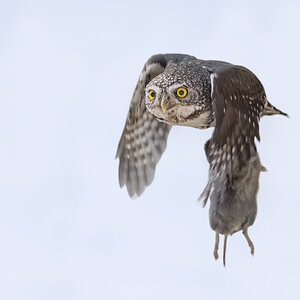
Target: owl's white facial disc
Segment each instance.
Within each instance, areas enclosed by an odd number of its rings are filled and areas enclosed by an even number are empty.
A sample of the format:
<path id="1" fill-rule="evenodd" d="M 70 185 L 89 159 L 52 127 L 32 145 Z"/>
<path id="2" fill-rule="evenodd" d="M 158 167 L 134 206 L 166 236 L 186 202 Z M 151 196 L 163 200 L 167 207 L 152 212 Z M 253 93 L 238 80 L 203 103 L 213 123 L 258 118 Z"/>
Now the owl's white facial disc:
<path id="1" fill-rule="evenodd" d="M 190 87 L 185 84 L 177 82 L 172 84 L 169 86 L 159 86 L 151 81 L 146 87 L 145 93 L 146 108 L 161 121 L 165 122 L 172 125 L 190 126 L 200 128 L 207 127 L 209 117 L 209 113 L 205 111 L 204 105 L 198 99 L 198 93 L 194 88 Z"/>

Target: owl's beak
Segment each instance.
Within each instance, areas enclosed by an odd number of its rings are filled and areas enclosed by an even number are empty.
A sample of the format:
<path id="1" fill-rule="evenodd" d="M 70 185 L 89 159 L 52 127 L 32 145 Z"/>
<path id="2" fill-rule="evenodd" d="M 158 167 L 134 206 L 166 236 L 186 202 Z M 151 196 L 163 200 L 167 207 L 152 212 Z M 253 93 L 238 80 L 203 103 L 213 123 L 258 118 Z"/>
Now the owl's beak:
<path id="1" fill-rule="evenodd" d="M 164 113 L 168 110 L 176 105 L 175 101 L 171 100 L 173 99 L 167 98 L 163 98 L 161 101 L 160 105 L 163 112 Z"/>

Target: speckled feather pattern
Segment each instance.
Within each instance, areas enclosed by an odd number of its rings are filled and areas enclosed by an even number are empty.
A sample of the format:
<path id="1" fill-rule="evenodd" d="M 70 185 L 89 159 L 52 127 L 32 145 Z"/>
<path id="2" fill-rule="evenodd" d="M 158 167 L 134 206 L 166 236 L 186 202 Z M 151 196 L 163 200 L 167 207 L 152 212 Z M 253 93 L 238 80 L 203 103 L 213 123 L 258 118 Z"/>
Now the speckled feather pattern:
<path id="1" fill-rule="evenodd" d="M 151 115 L 145 111 L 143 112 L 142 119 L 136 122 L 127 122 L 129 123 L 124 130 L 124 134 L 119 147 L 120 150 L 117 154 L 121 162 L 119 165 L 119 178 L 120 186 L 126 185 L 128 192 L 131 197 L 141 195 L 147 186 L 149 186 L 153 180 L 156 165 L 160 158 L 166 147 L 168 134 L 171 127 L 158 121 Z"/>
<path id="2" fill-rule="evenodd" d="M 133 94 L 126 120 L 125 126 L 119 142 L 116 158 L 119 158 L 119 183 L 121 187 L 125 185 L 130 197 L 140 196 L 144 192 L 145 188 L 151 184 L 154 177 L 156 166 L 167 145 L 167 139 L 171 126 L 157 120 L 154 115 L 147 111 L 145 105 L 145 87 L 150 81 L 163 71 L 169 61 L 177 62 L 196 58 L 191 56 L 172 54 L 166 55 L 157 55 L 150 58 L 146 63 L 139 78 L 137 85 Z"/>
<path id="3" fill-rule="evenodd" d="M 164 71 L 149 82 L 145 89 L 147 95 L 147 90 L 153 89 L 157 90 L 158 98 L 154 101 L 145 96 L 146 105 L 147 109 L 162 121 L 174 125 L 191 126 L 191 120 L 198 120 L 192 126 L 198 128 L 207 128 L 211 126 L 213 122 L 212 109 L 211 93 L 210 72 L 203 65 L 202 61 L 198 60 L 192 60 L 179 63 L 170 62 L 166 67 Z M 175 107 L 162 116 L 159 106 L 160 100 L 165 96 L 170 97 L 169 101 L 175 103 Z M 189 91 L 187 96 L 183 99 L 179 99 L 174 92 L 179 87 L 184 87 Z M 200 117 L 206 115 L 206 119 L 200 120 Z"/>

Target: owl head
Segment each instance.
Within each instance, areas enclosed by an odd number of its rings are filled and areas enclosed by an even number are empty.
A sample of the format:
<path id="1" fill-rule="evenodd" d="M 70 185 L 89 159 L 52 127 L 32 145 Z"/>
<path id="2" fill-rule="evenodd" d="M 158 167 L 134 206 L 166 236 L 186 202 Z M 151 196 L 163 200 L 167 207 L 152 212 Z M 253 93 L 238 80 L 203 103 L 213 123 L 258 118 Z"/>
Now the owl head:
<path id="1" fill-rule="evenodd" d="M 171 64 L 160 74 L 151 80 L 146 87 L 145 92 L 145 101 L 147 109 L 161 121 L 165 122 L 172 125 L 176 125 L 191 126 L 199 128 L 201 124 L 206 128 L 207 123 L 212 120 L 211 115 L 210 77 L 209 73 L 200 66 L 184 62 L 180 64 Z"/>

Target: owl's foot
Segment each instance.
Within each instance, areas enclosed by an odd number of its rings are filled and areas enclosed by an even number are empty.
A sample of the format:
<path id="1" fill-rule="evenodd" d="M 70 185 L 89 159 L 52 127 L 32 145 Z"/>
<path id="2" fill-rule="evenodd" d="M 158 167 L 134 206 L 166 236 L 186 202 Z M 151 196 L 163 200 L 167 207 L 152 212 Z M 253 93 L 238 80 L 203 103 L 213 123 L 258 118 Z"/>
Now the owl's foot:
<path id="1" fill-rule="evenodd" d="M 214 255 L 215 260 L 217 260 L 219 256 L 218 254 L 219 242 L 219 233 L 216 232 L 215 239 L 215 243 L 213 255 Z"/>
<path id="2" fill-rule="evenodd" d="M 243 233 L 246 239 L 251 250 L 251 254 L 254 255 L 254 245 L 250 238 L 248 234 L 248 228 L 247 228 L 243 230 Z"/>
<path id="3" fill-rule="evenodd" d="M 226 251 L 227 241 L 228 235 L 224 235 L 224 239 L 223 252 L 223 264 L 225 268 L 226 262 Z"/>

